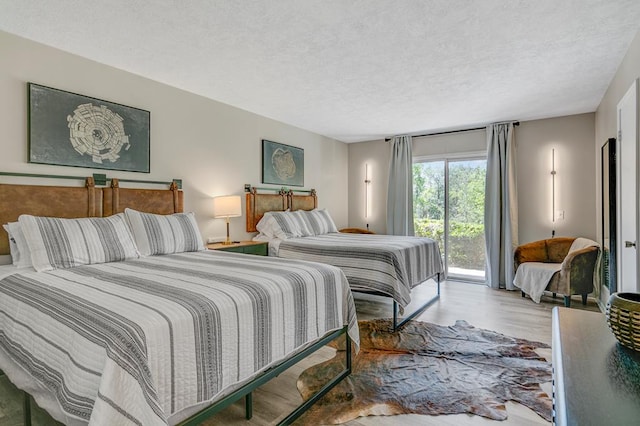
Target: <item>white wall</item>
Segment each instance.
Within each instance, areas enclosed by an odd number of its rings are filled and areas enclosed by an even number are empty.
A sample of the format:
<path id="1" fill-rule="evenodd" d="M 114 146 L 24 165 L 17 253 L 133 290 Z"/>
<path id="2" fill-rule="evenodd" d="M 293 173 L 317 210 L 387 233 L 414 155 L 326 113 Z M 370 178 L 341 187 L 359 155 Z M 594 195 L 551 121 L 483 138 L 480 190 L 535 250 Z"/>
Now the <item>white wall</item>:
<path id="1" fill-rule="evenodd" d="M 204 237 L 226 235 L 224 220 L 212 218 L 212 196 L 243 193 L 244 184 L 261 185 L 261 139 L 269 139 L 305 149 L 305 188 L 317 188 L 320 206 L 329 208 L 339 228 L 347 225 L 348 148 L 346 144 L 181 90 L 5 33 L 0 31 L 0 171 L 85 176 L 95 173 L 106 173 L 110 177 L 166 181 L 181 177 L 185 194 L 185 210 L 195 212 Z M 32 82 L 151 111 L 151 173 L 147 174 L 28 164 L 27 131 L 27 82 Z M 244 217 L 230 220 L 233 239 L 246 239 Z M 12 183 L 17 179 L 2 177 L 1 182 Z M 29 183 L 48 183 L 41 180 L 29 179 Z"/>
<path id="2" fill-rule="evenodd" d="M 640 30 L 636 35 L 599 105 L 595 114 L 595 144 L 593 148 L 596 159 L 595 163 L 596 173 L 595 179 L 596 191 L 595 207 L 596 213 L 597 240 L 602 242 L 601 185 L 601 166 L 600 162 L 601 148 L 607 138 L 617 138 L 617 105 L 635 79 L 640 78 Z M 600 297 L 605 303 L 609 296 L 608 290 L 604 287 Z"/>
<path id="3" fill-rule="evenodd" d="M 551 148 L 555 146 L 558 160 L 557 191 L 557 207 L 565 211 L 565 220 L 555 224 L 556 235 L 574 235 L 595 238 L 595 171 L 592 166 L 595 160 L 592 145 L 594 134 L 594 113 L 523 122 L 515 131 L 517 151 L 519 224 L 519 239 L 521 243 L 551 237 L 550 170 Z M 382 233 L 386 232 L 386 197 L 390 149 L 387 142 L 380 140 L 349 145 L 349 226 L 363 227 L 366 222 L 364 216 L 364 163 L 373 165 L 372 187 L 373 197 L 373 216 L 368 223 L 373 231 Z M 434 155 L 448 155 L 453 153 L 486 151 L 486 132 L 482 130 L 414 139 L 413 152 L 414 157 Z"/>
<path id="4" fill-rule="evenodd" d="M 600 148 L 608 138 L 616 137 L 617 127 L 616 113 L 617 109 L 617 104 L 635 79 L 640 77 L 640 30 L 632 42 L 629 49 L 626 54 L 599 105 L 596 111 L 595 126 L 595 150 L 598 156 L 600 155 Z M 600 175 L 598 173 L 598 185 Z M 600 165 L 598 160 L 597 165 Z"/>
<path id="5" fill-rule="evenodd" d="M 486 153 L 487 144 L 486 139 L 486 130 L 478 130 L 416 138 L 414 139 L 413 150 L 412 150 L 414 158 L 429 156 L 440 156 L 445 157 L 459 153 L 472 152 L 482 152 Z"/>
<path id="6" fill-rule="evenodd" d="M 349 160 L 349 178 L 348 191 L 350 196 L 348 208 L 349 212 L 348 222 L 350 227 L 356 227 L 365 228 L 368 223 L 371 230 L 377 233 L 386 233 L 386 209 L 390 148 L 388 143 L 383 140 L 348 144 Z M 370 218 L 365 218 L 365 164 L 368 164 L 369 168 L 371 203 L 371 214 Z"/>
<path id="7" fill-rule="evenodd" d="M 596 167 L 597 171 L 596 178 L 597 191 L 596 208 L 598 212 L 597 219 L 598 239 L 601 240 L 601 193 L 600 170 L 601 166 L 600 161 L 601 148 L 608 138 L 617 138 L 617 104 L 627 91 L 634 80 L 640 77 L 640 31 L 639 31 L 626 54 L 599 105 L 595 114 L 595 144 L 594 151 L 596 155 Z"/>
<path id="8" fill-rule="evenodd" d="M 595 177 L 594 161 L 596 156 L 591 148 L 594 135 L 594 113 L 590 113 L 547 119 L 522 122 L 516 130 L 519 227 L 519 243 L 523 243 L 551 237 L 551 231 L 555 229 L 555 236 L 580 236 L 595 240 L 596 234 L 595 220 L 596 214 L 594 206 L 596 189 L 594 181 Z M 551 177 L 552 149 L 555 149 L 555 209 L 564 211 L 564 220 L 552 221 L 552 181 Z"/>

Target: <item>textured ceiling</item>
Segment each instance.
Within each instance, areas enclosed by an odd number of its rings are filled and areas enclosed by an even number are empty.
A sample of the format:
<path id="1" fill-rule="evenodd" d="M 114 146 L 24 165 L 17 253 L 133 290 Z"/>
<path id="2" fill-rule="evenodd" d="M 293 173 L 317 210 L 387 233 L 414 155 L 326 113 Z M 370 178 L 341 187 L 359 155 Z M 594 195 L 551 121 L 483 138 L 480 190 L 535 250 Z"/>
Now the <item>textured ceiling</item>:
<path id="1" fill-rule="evenodd" d="M 0 0 L 0 29 L 277 120 L 346 142 L 377 139 L 396 134 L 436 131 L 482 125 L 493 121 L 534 119 L 594 111 L 640 26 L 640 0 L 239 0 L 84 0 Z"/>

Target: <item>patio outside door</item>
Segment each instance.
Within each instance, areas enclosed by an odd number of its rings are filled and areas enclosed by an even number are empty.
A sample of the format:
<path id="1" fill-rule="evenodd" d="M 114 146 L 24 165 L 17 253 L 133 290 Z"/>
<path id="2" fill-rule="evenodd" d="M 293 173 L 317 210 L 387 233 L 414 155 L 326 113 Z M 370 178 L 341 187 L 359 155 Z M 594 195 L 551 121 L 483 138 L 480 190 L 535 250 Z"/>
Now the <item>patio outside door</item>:
<path id="1" fill-rule="evenodd" d="M 486 157 L 432 160 L 414 163 L 414 226 L 416 236 L 425 236 L 438 241 L 443 257 L 447 277 L 456 278 L 468 281 L 485 282 L 484 208 Z"/>

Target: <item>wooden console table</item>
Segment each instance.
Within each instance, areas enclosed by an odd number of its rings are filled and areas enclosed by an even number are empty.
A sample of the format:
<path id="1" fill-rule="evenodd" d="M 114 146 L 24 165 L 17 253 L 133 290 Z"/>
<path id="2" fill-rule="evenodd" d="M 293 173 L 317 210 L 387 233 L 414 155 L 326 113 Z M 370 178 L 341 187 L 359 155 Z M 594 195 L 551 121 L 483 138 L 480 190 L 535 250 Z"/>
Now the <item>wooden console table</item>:
<path id="1" fill-rule="evenodd" d="M 621 426 L 630 425 L 640 425 L 640 353 L 629 350 L 618 344 L 615 338 L 608 328 L 605 314 L 557 307 L 553 309 L 552 339 L 554 398 L 554 423 L 558 425 L 600 426 L 611 425 Z"/>

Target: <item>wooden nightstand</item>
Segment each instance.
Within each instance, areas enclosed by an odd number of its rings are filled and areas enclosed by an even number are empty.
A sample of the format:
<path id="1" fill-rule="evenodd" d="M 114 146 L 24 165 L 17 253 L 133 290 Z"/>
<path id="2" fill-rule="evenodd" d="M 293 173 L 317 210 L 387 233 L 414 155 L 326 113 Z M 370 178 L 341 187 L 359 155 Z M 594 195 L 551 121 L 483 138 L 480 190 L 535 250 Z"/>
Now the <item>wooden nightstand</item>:
<path id="1" fill-rule="evenodd" d="M 257 255 L 266 256 L 268 255 L 268 243 L 261 241 L 242 241 L 228 245 L 225 245 L 221 243 L 206 244 L 209 250 L 219 250 L 240 253 Z"/>

